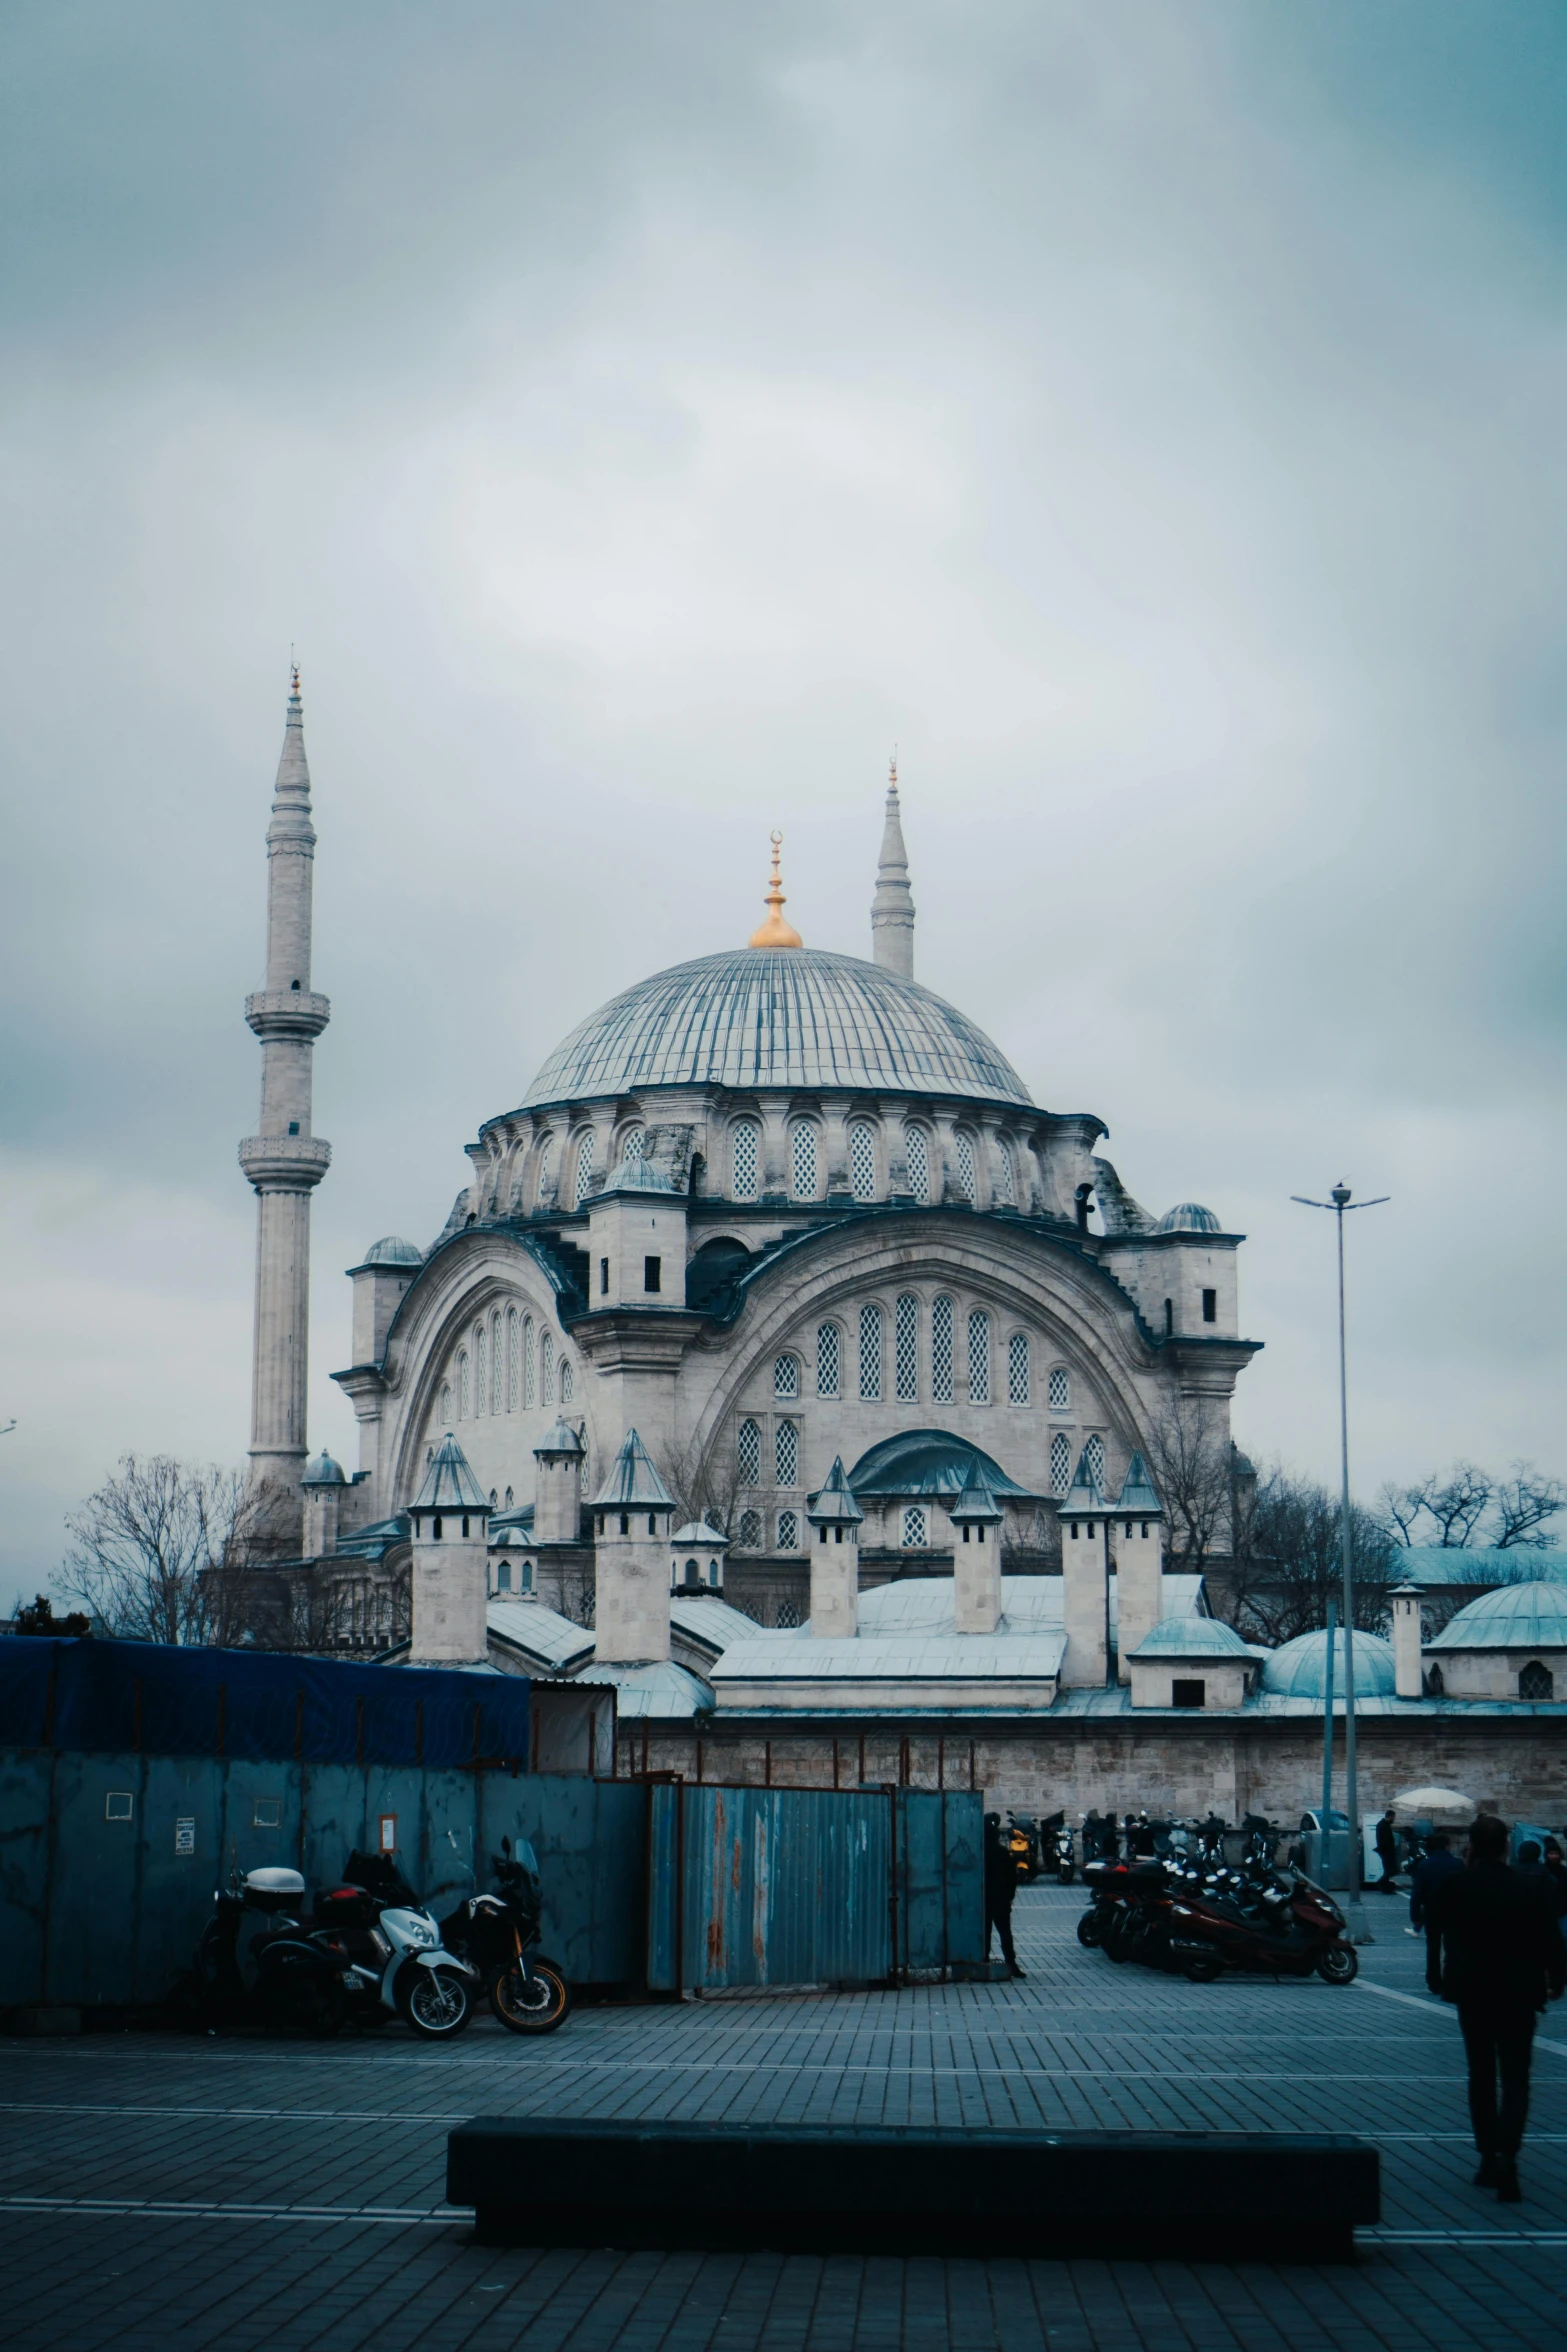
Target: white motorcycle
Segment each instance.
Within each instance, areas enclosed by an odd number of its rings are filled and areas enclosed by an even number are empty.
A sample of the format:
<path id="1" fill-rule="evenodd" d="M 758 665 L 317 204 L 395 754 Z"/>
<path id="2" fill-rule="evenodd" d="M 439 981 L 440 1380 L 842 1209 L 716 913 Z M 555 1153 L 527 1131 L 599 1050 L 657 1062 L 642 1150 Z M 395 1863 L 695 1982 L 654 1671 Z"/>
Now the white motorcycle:
<path id="1" fill-rule="evenodd" d="M 389 1858 L 356 1852 L 350 1855 L 342 1884 L 320 1890 L 315 1903 L 315 1923 L 339 1944 L 349 1962 L 344 1981 L 350 2021 L 379 2024 L 400 2015 L 415 2034 L 427 2039 L 450 2039 L 465 2028 L 473 2013 L 475 1991 L 482 1989 L 478 1973 L 467 1961 L 444 1948 L 439 1927 Z"/>

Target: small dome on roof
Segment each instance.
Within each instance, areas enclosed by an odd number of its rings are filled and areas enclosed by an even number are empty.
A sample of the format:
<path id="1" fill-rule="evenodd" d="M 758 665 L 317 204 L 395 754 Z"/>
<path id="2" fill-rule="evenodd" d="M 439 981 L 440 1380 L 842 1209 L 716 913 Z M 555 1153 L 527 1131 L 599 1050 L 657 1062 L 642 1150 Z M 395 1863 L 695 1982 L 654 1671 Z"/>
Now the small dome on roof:
<path id="1" fill-rule="evenodd" d="M 1133 1658 L 1180 1657 L 1210 1659 L 1229 1657 L 1252 1659 L 1254 1652 L 1233 1627 L 1221 1620 L 1192 1614 L 1166 1617 L 1128 1654 Z"/>
<path id="2" fill-rule="evenodd" d="M 348 1481 L 342 1467 L 324 1450 L 319 1455 L 308 1461 L 302 1474 L 301 1483 L 305 1486 L 347 1485 Z"/>
<path id="3" fill-rule="evenodd" d="M 1263 1673 L 1263 1690 L 1274 1695 L 1321 1700 L 1324 1695 L 1328 1635 L 1323 1629 L 1301 1635 L 1279 1647 L 1266 1662 Z M 1392 1646 L 1385 1638 L 1355 1630 L 1353 1656 L 1356 1698 L 1393 1695 L 1397 1686 Z M 1342 1700 L 1345 1687 L 1345 1647 L 1342 1628 L 1335 1629 L 1334 1687 L 1335 1703 Z"/>
<path id="4" fill-rule="evenodd" d="M 389 1265 L 418 1266 L 423 1263 L 423 1252 L 415 1245 L 397 1236 L 386 1236 L 373 1243 L 364 1255 L 363 1265 Z"/>
<path id="5" fill-rule="evenodd" d="M 1216 1214 L 1201 1204 L 1187 1202 L 1170 1209 L 1159 1221 L 1155 1231 L 1163 1233 L 1221 1233 L 1223 1228 Z"/>
<path id="6" fill-rule="evenodd" d="M 1426 1646 L 1432 1650 L 1503 1649 L 1567 1649 L 1567 1589 L 1555 1582 L 1535 1580 L 1500 1587 L 1481 1596 L 1456 1613 L 1445 1628 Z"/>

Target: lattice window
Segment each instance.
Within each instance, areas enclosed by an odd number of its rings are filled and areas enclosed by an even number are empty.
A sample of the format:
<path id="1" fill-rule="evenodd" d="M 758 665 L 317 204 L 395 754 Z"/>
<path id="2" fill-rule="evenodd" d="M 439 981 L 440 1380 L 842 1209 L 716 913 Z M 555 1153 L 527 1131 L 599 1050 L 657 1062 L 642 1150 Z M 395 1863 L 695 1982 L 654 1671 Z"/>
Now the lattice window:
<path id="1" fill-rule="evenodd" d="M 938 1403 L 953 1402 L 954 1346 L 954 1307 L 951 1298 L 942 1296 L 933 1302 L 931 1332 L 932 1358 L 932 1399 Z"/>
<path id="2" fill-rule="evenodd" d="M 632 1175 L 638 1175 L 643 1169 L 646 1134 L 643 1128 L 632 1128 L 625 1137 L 622 1149 L 621 1162 L 623 1170 Z"/>
<path id="3" fill-rule="evenodd" d="M 502 1350 L 502 1329 L 499 1311 L 492 1315 L 490 1330 L 490 1411 L 497 1415 L 502 1411 L 504 1364 Z"/>
<path id="4" fill-rule="evenodd" d="M 774 1396 L 781 1400 L 793 1400 L 800 1394 L 799 1360 L 791 1354 L 785 1353 L 775 1358 L 774 1371 Z"/>
<path id="5" fill-rule="evenodd" d="M 962 1197 L 972 1203 L 976 1195 L 976 1166 L 973 1137 L 960 1129 L 955 1138 L 955 1178 L 957 1189 Z"/>
<path id="6" fill-rule="evenodd" d="M 506 1375 L 505 1408 L 508 1413 L 517 1411 L 519 1400 L 519 1328 L 516 1310 L 512 1308 L 507 1311 L 506 1326 Z"/>
<path id="7" fill-rule="evenodd" d="M 540 1150 L 535 1192 L 536 1205 L 540 1208 L 548 1207 L 554 1148 L 554 1137 L 546 1137 Z"/>
<path id="8" fill-rule="evenodd" d="M 559 1368 L 558 1386 L 560 1403 L 564 1406 L 572 1401 L 574 1389 L 574 1370 L 570 1359 L 562 1356 Z"/>
<path id="9" fill-rule="evenodd" d="M 777 1548 L 781 1551 L 792 1551 L 800 1549 L 800 1515 L 794 1510 L 780 1511 L 777 1524 Z"/>
<path id="10" fill-rule="evenodd" d="M 484 1328 L 482 1324 L 475 1326 L 473 1334 L 474 1362 L 474 1407 L 476 1414 L 483 1415 L 486 1405 L 487 1373 L 486 1337 Z"/>
<path id="11" fill-rule="evenodd" d="M 730 1137 L 732 1189 L 734 1198 L 739 1201 L 753 1201 L 758 1197 L 760 1164 L 760 1129 L 756 1121 L 740 1120 L 732 1127 Z"/>
<path id="12" fill-rule="evenodd" d="M 974 1309 L 968 1319 L 969 1398 L 973 1403 L 990 1402 L 990 1316 L 984 1309 Z"/>
<path id="13" fill-rule="evenodd" d="M 595 1148 L 593 1131 L 589 1129 L 583 1133 L 577 1147 L 575 1167 L 574 1207 L 580 1207 L 584 1205 L 594 1170 L 594 1156 Z"/>
<path id="14" fill-rule="evenodd" d="M 1534 1660 L 1526 1664 L 1520 1671 L 1518 1679 L 1518 1700 L 1527 1703 L 1548 1703 L 1554 1699 L 1554 1677 L 1552 1672 L 1542 1661 Z"/>
<path id="15" fill-rule="evenodd" d="M 852 1190 L 856 1201 L 867 1202 L 875 1200 L 877 1184 L 875 1133 L 870 1123 L 861 1121 L 854 1124 L 850 1131 L 850 1173 Z"/>
<path id="16" fill-rule="evenodd" d="M 905 1126 L 903 1136 L 906 1167 L 910 1192 L 918 1202 L 929 1202 L 929 1164 L 927 1138 L 924 1129 L 911 1123 Z"/>
<path id="17" fill-rule="evenodd" d="M 777 1605 L 774 1622 L 777 1630 L 792 1630 L 798 1628 L 801 1622 L 799 1607 L 796 1601 L 791 1598 L 783 1598 Z"/>
<path id="18" fill-rule="evenodd" d="M 1048 1383 L 1048 1397 L 1049 1407 L 1052 1412 L 1068 1412 L 1071 1406 L 1071 1389 L 1069 1373 L 1063 1368 L 1055 1367 L 1050 1371 Z"/>
<path id="19" fill-rule="evenodd" d="M 817 1143 L 815 1125 L 803 1120 L 794 1125 L 791 1135 L 791 1165 L 793 1197 L 798 1200 L 815 1200 L 817 1193 Z"/>
<path id="20" fill-rule="evenodd" d="M 783 1420 L 777 1426 L 775 1437 L 775 1465 L 777 1486 L 789 1488 L 798 1484 L 799 1440 L 797 1425 Z"/>
<path id="21" fill-rule="evenodd" d="M 919 1505 L 907 1505 L 902 1512 L 902 1544 L 908 1548 L 925 1548 L 929 1543 L 929 1517 L 926 1509 Z"/>
<path id="22" fill-rule="evenodd" d="M 841 1371 L 841 1334 L 835 1323 L 827 1322 L 818 1326 L 816 1337 L 817 1375 L 817 1393 L 824 1397 L 836 1397 L 840 1394 Z"/>
<path id="23" fill-rule="evenodd" d="M 737 1541 L 739 1548 L 753 1550 L 760 1549 L 762 1542 L 762 1514 L 757 1509 L 746 1509 L 740 1513 Z"/>
<path id="24" fill-rule="evenodd" d="M 1008 1346 L 1008 1402 L 1014 1406 L 1027 1406 L 1030 1400 L 1030 1348 L 1027 1334 L 1016 1333 L 1011 1336 Z"/>
<path id="25" fill-rule="evenodd" d="M 1106 1450 L 1103 1438 L 1096 1434 L 1089 1437 L 1085 1449 L 1085 1455 L 1089 1472 L 1095 1486 L 1102 1494 L 1105 1488 L 1106 1470 Z"/>
<path id="26" fill-rule="evenodd" d="M 859 1394 L 863 1401 L 879 1401 L 882 1394 L 883 1318 L 880 1306 L 868 1304 L 861 1308 L 859 1323 Z"/>
<path id="27" fill-rule="evenodd" d="M 450 1384 L 443 1382 L 440 1388 L 438 1402 L 438 1416 L 443 1428 L 450 1423 L 452 1415 L 452 1390 Z"/>
<path id="28" fill-rule="evenodd" d="M 896 1299 L 894 1340 L 896 1395 L 900 1402 L 916 1401 L 918 1394 L 918 1367 L 917 1358 L 919 1307 L 917 1298 L 911 1294 L 902 1294 Z"/>
<path id="29" fill-rule="evenodd" d="M 992 1195 L 995 1205 L 1016 1206 L 1015 1178 L 1011 1146 L 1004 1138 L 994 1145 Z"/>
<path id="30" fill-rule="evenodd" d="M 468 1418 L 471 1408 L 471 1379 L 469 1358 L 466 1350 L 461 1350 L 457 1358 L 458 1418 Z"/>
<path id="31" fill-rule="evenodd" d="M 1058 1432 L 1052 1439 L 1050 1449 L 1049 1489 L 1054 1496 L 1065 1496 L 1071 1481 L 1071 1443 L 1064 1432 Z"/>
<path id="32" fill-rule="evenodd" d="M 739 1478 L 743 1484 L 755 1486 L 760 1481 L 761 1439 L 759 1426 L 754 1419 L 747 1418 L 740 1423 L 737 1435 L 737 1467 Z"/>
<path id="33" fill-rule="evenodd" d="M 527 1317 L 524 1322 L 523 1337 L 523 1398 L 525 1410 L 533 1410 L 537 1403 L 537 1333 L 532 1317 Z"/>
<path id="34" fill-rule="evenodd" d="M 542 1335 L 541 1350 L 541 1374 L 542 1400 L 546 1405 L 554 1402 L 554 1344 L 552 1335 L 547 1331 Z"/>

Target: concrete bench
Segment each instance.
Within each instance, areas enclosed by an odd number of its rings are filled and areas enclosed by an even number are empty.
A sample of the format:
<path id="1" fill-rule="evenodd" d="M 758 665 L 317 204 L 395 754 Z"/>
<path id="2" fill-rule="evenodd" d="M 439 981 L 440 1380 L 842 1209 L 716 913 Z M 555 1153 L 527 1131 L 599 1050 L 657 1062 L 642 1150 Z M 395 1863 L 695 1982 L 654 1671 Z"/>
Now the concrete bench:
<path id="1" fill-rule="evenodd" d="M 720 2123 L 479 2117 L 449 2134 L 447 2201 L 474 2210 L 481 2243 L 653 2249 L 749 2249 L 958 2254 L 1156 2256 L 1324 2260 L 1349 2256 L 1355 2227 L 1380 2219 L 1379 2160 L 1375 2149 L 1350 2136 L 1225 2133 L 1050 2132 L 1028 2129 L 915 2126 L 733 2126 Z"/>

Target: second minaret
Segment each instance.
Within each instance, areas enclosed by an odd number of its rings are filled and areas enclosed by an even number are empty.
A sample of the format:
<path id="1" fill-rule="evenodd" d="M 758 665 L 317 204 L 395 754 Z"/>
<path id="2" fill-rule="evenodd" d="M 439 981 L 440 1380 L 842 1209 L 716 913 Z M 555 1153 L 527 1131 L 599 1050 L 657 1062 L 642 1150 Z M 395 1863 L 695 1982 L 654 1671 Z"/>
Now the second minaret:
<path id="1" fill-rule="evenodd" d="M 913 977 L 914 914 L 907 857 L 902 834 L 896 760 L 890 765 L 883 838 L 871 917 L 873 962 L 908 980 Z"/>

